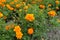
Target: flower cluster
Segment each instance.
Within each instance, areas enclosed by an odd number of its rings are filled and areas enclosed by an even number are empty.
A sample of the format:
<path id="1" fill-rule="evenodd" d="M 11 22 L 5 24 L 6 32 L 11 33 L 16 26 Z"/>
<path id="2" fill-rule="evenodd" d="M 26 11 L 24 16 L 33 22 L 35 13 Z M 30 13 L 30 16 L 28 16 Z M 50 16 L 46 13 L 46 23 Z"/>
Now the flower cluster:
<path id="1" fill-rule="evenodd" d="M 1 35 L 0 40 L 10 40 L 8 39 L 13 40 L 44 40 L 47 38 L 44 36 L 48 34 L 45 32 L 50 31 L 51 28 L 51 30 L 55 27 L 60 27 L 60 0 L 0 0 L 0 37 Z"/>
<path id="2" fill-rule="evenodd" d="M 20 26 L 15 26 L 14 30 L 16 33 L 16 35 L 17 39 L 21 39 L 23 35 L 21 31 L 21 30 Z"/>

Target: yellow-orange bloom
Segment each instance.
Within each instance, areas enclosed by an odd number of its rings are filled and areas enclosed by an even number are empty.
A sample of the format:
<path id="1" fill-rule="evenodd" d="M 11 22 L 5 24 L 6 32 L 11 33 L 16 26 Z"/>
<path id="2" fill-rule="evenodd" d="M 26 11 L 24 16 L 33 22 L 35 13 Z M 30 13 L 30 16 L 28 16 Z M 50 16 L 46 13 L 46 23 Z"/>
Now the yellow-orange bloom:
<path id="1" fill-rule="evenodd" d="M 35 20 L 34 14 L 27 14 L 25 17 L 26 20 L 31 21 Z"/>
<path id="2" fill-rule="evenodd" d="M 34 33 L 34 32 L 33 28 L 29 28 L 28 30 L 28 34 L 30 34 L 30 35 Z"/>
<path id="3" fill-rule="evenodd" d="M 16 35 L 17 39 L 21 39 L 23 35 L 22 32 L 16 32 Z"/>
<path id="4" fill-rule="evenodd" d="M 27 10 L 28 8 L 28 6 L 24 6 L 24 10 Z"/>
<path id="5" fill-rule="evenodd" d="M 0 2 L 6 2 L 6 0 L 0 0 Z"/>
<path id="6" fill-rule="evenodd" d="M 49 16 L 53 17 L 57 15 L 55 11 L 53 10 L 51 11 L 49 11 L 48 14 Z"/>
<path id="7" fill-rule="evenodd" d="M 3 15 L 0 11 L 0 18 L 4 16 Z"/>
<path id="8" fill-rule="evenodd" d="M 19 8 L 21 5 L 22 4 L 16 4 L 16 8 Z"/>
<path id="9" fill-rule="evenodd" d="M 59 1 L 55 1 L 56 4 L 59 4 Z"/>
<path id="10" fill-rule="evenodd" d="M 48 4 L 48 7 L 52 6 L 52 4 Z"/>
<path id="11" fill-rule="evenodd" d="M 25 2 L 21 2 L 22 5 L 25 5 L 27 3 Z"/>
<path id="12" fill-rule="evenodd" d="M 18 2 L 18 0 L 14 0 L 14 2 Z"/>
<path id="13" fill-rule="evenodd" d="M 8 3 L 6 6 L 9 10 L 14 10 L 13 6 L 12 8 Z"/>
<path id="14" fill-rule="evenodd" d="M 46 6 L 41 4 L 39 7 L 42 9 L 46 8 L 44 7 Z"/>
<path id="15" fill-rule="evenodd" d="M 14 30 L 16 33 L 16 35 L 17 39 L 21 39 L 23 35 L 21 31 L 21 30 L 20 26 L 15 26 Z"/>
<path id="16" fill-rule="evenodd" d="M 31 7 L 31 4 L 26 5 L 29 7 Z"/>
<path id="17" fill-rule="evenodd" d="M 6 26 L 5 29 L 8 30 L 11 28 L 8 26 Z"/>
<path id="18" fill-rule="evenodd" d="M 5 4 L 0 5 L 3 7 L 5 7 Z"/>
<path id="19" fill-rule="evenodd" d="M 0 6 L 1 5 L 4 3 L 0 2 Z"/>
<path id="20" fill-rule="evenodd" d="M 21 30 L 20 26 L 15 26 L 14 31 L 17 32 L 21 31 Z"/>
<path id="21" fill-rule="evenodd" d="M 10 4 L 14 4 L 14 2 L 10 2 Z"/>

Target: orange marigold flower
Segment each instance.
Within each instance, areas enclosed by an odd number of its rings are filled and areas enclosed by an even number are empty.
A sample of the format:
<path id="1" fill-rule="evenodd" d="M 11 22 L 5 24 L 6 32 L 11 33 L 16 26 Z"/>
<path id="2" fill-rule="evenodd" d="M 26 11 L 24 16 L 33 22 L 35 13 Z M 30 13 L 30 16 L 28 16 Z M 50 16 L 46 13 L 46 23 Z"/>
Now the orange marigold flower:
<path id="1" fill-rule="evenodd" d="M 10 2 L 10 4 L 14 4 L 14 2 Z"/>
<path id="2" fill-rule="evenodd" d="M 55 11 L 53 10 L 51 11 L 49 11 L 48 14 L 49 16 L 53 17 L 57 15 Z"/>
<path id="3" fill-rule="evenodd" d="M 6 0 L 0 0 L 0 2 L 6 2 Z"/>
<path id="4" fill-rule="evenodd" d="M 0 6 L 1 5 L 4 3 L 0 2 Z"/>
<path id="5" fill-rule="evenodd" d="M 8 3 L 6 6 L 9 10 L 14 10 L 13 6 L 12 8 Z"/>
<path id="6" fill-rule="evenodd" d="M 4 5 L 1 1 L 0 3 L 0 6 L 5 7 L 5 3 Z"/>
<path id="7" fill-rule="evenodd" d="M 17 32 L 21 31 L 21 30 L 20 26 L 15 26 L 14 31 Z"/>
<path id="8" fill-rule="evenodd" d="M 39 7 L 42 9 L 46 8 L 44 7 L 46 6 L 41 4 Z"/>
<path id="9" fill-rule="evenodd" d="M 27 14 L 25 17 L 25 19 L 29 21 L 33 21 L 35 18 L 34 19 L 34 14 Z"/>
<path id="10" fill-rule="evenodd" d="M 3 15 L 0 11 L 0 18 L 4 16 Z"/>
<path id="11" fill-rule="evenodd" d="M 8 30 L 11 28 L 8 26 L 6 26 L 5 29 Z"/>
<path id="12" fill-rule="evenodd" d="M 34 33 L 34 32 L 33 28 L 29 28 L 28 30 L 28 34 L 30 34 L 30 35 Z"/>
<path id="13" fill-rule="evenodd" d="M 24 5 L 27 3 L 25 2 L 20 3 L 23 5 Z"/>
<path id="14" fill-rule="evenodd" d="M 16 32 L 16 35 L 17 39 L 21 39 L 23 35 L 22 32 Z"/>
<path id="15" fill-rule="evenodd" d="M 55 1 L 56 4 L 59 4 L 59 1 Z"/>
<path id="16" fill-rule="evenodd" d="M 5 7 L 5 4 L 1 4 L 2 7 Z"/>

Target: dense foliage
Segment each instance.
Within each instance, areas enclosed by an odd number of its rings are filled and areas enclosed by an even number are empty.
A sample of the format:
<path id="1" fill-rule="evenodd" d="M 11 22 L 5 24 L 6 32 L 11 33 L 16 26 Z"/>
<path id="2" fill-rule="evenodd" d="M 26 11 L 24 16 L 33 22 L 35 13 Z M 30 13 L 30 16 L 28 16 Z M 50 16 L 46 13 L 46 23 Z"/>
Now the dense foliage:
<path id="1" fill-rule="evenodd" d="M 56 27 L 60 27 L 60 0 L 0 0 L 0 40 L 48 40 L 47 33 L 48 32 L 51 30 L 52 30 Z"/>

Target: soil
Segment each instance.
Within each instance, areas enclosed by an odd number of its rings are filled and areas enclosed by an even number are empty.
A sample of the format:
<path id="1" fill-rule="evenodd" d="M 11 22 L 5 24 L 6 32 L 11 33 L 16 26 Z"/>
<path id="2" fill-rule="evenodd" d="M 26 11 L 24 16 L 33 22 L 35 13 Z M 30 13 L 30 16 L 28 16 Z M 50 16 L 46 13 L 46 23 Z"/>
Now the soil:
<path id="1" fill-rule="evenodd" d="M 60 40 L 60 29 L 59 28 L 55 28 L 55 29 L 48 32 L 47 35 L 48 39 L 46 40 Z"/>

